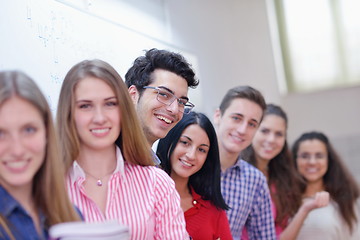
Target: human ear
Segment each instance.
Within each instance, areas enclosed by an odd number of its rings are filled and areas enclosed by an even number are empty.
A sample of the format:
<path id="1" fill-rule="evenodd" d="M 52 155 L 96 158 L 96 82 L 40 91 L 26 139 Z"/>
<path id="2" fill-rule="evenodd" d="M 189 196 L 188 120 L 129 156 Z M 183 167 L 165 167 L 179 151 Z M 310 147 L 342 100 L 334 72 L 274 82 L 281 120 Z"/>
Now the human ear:
<path id="1" fill-rule="evenodd" d="M 128 89 L 129 94 L 131 99 L 135 105 L 136 105 L 138 101 L 140 96 L 139 97 L 139 93 L 135 85 L 131 85 Z"/>
<path id="2" fill-rule="evenodd" d="M 220 122 L 221 116 L 221 112 L 219 108 L 218 107 L 215 111 L 213 118 L 214 122 L 215 125 L 218 126 Z"/>

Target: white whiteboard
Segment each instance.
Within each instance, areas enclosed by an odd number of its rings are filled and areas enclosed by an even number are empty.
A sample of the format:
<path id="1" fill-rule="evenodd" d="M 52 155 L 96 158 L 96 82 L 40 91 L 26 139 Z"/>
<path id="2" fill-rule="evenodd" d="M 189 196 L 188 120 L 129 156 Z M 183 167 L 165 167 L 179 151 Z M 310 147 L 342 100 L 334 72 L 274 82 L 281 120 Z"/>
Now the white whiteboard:
<path id="1" fill-rule="evenodd" d="M 37 82 L 47 98 L 53 112 L 55 112 L 62 80 L 69 69 L 75 64 L 85 59 L 99 58 L 111 64 L 120 74 L 124 78 L 126 72 L 136 57 L 144 54 L 144 50 L 154 48 L 165 49 L 178 52 L 184 55 L 193 66 L 198 75 L 197 66 L 197 59 L 193 54 L 179 50 L 164 41 L 131 29 L 124 25 L 95 14 L 82 8 L 82 1 L 86 4 L 89 0 L 10 0 L 0 0 L 0 70 L 21 70 L 28 74 Z M 194 92 L 189 92 L 190 98 L 197 106 L 201 105 L 201 95 L 199 88 Z M 70 6 L 68 2 L 73 2 L 75 6 Z M 108 5 L 112 2 L 108 0 Z"/>

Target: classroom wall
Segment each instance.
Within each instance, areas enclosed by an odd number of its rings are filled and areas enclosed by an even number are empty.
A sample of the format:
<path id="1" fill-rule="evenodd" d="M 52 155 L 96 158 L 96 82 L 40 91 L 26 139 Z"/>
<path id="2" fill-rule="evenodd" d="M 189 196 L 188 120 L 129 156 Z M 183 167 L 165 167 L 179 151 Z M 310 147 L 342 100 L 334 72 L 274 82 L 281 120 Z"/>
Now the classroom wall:
<path id="1" fill-rule="evenodd" d="M 166 37 L 168 32 L 164 6 L 161 0 L 152 0 L 153 4 L 149 1 L 139 0 L 128 1 L 114 0 L 104 0 L 95 2 L 88 0 L 14 0 L 10 1 L 0 0 L 0 30 L 1 34 L 0 55 L 0 70 L 23 70 L 35 80 L 46 95 L 53 113 L 56 113 L 57 102 L 62 82 L 68 70 L 74 65 L 82 60 L 98 58 L 110 63 L 123 77 L 137 56 L 144 55 L 144 50 L 152 48 L 166 49 L 172 51 L 180 52 L 193 63 L 196 70 L 197 60 L 196 56 L 171 44 Z M 193 98 L 201 103 L 201 91 L 197 90 L 198 92 Z"/>
<path id="2" fill-rule="evenodd" d="M 356 177 L 360 182 L 360 110 L 358 106 L 360 102 L 360 86 L 327 90 L 304 94 L 281 94 L 279 90 L 279 80 L 282 76 L 276 67 L 277 63 L 275 59 L 280 55 L 274 49 L 279 43 L 273 41 L 271 23 L 271 1 L 261 0 L 232 0 L 222 1 L 214 0 L 202 1 L 185 0 L 181 1 L 166 1 L 172 33 L 172 39 L 175 44 L 194 53 L 198 58 L 201 77 L 201 82 L 203 89 L 203 100 L 205 104 L 202 110 L 211 115 L 220 102 L 221 98 L 228 88 L 242 84 L 249 84 L 261 90 L 267 101 L 279 104 L 286 110 L 290 121 L 288 135 L 290 145 L 303 131 L 320 130 L 328 135 Z"/>

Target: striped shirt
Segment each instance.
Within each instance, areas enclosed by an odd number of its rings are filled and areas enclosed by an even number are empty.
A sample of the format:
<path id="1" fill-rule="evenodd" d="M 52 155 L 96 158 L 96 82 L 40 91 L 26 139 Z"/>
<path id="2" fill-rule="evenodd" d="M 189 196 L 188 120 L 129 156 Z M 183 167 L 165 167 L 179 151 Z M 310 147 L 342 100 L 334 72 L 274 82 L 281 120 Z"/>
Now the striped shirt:
<path id="1" fill-rule="evenodd" d="M 83 185 L 86 180 L 84 172 L 75 160 L 68 177 L 67 186 L 71 201 L 78 207 L 83 214 L 85 221 L 92 222 L 110 220 L 116 220 L 121 224 L 128 226 L 130 230 L 131 239 L 135 240 L 158 239 L 180 240 L 189 239 L 185 226 L 184 216 L 180 204 L 180 199 L 175 187 L 173 180 L 162 170 L 156 167 L 150 166 L 146 167 L 127 163 L 123 159 L 120 149 L 118 147 L 116 151 L 117 161 L 117 166 L 108 183 L 108 193 L 105 214 L 103 214 L 97 205 L 87 196 Z"/>
<path id="2" fill-rule="evenodd" d="M 235 164 L 224 172 L 221 173 L 221 188 L 223 197 L 230 208 L 227 213 L 231 231 L 234 239 L 240 240 L 243 227 L 245 226 L 249 237 L 249 239 L 266 240 L 276 239 L 273 216 L 271 210 L 271 201 L 267 182 L 265 176 L 260 171 L 243 160 L 239 159 Z"/>

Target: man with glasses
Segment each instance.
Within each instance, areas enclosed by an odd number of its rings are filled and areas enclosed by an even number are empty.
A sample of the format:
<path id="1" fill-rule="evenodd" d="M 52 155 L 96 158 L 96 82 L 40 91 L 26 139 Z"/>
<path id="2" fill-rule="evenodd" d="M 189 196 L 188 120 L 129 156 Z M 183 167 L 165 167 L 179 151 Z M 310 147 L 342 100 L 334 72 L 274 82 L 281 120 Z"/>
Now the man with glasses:
<path id="1" fill-rule="evenodd" d="M 199 83 L 191 66 L 182 55 L 165 50 L 152 49 L 145 52 L 145 56 L 141 56 L 135 59 L 133 66 L 129 69 L 125 76 L 125 82 L 128 87 L 129 93 L 134 103 L 145 134 L 151 147 L 157 139 L 164 138 L 167 134 L 182 118 L 184 114 L 191 110 L 195 106 L 189 100 L 187 96 L 189 87 L 195 88 Z M 154 160 L 157 165 L 160 163 L 158 158 L 154 155 Z"/>

